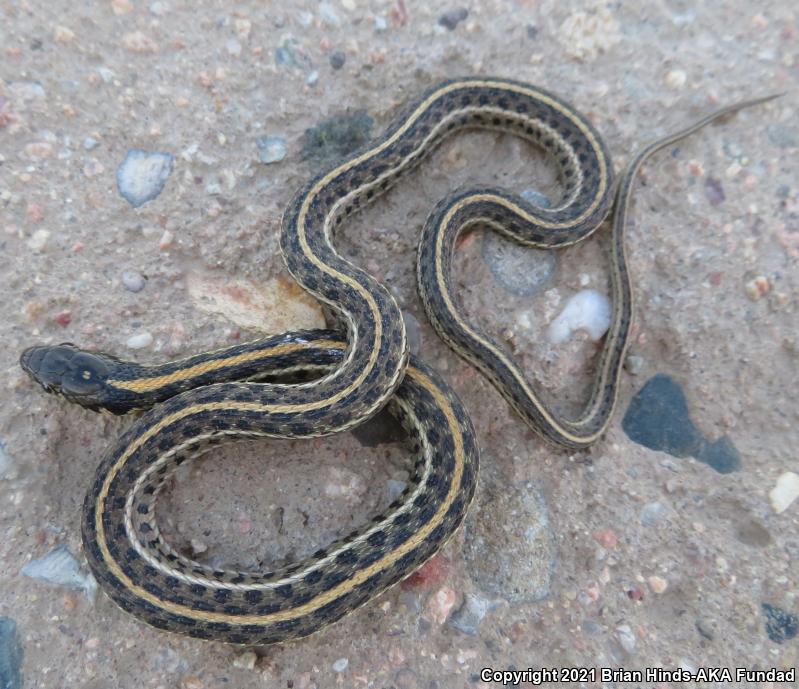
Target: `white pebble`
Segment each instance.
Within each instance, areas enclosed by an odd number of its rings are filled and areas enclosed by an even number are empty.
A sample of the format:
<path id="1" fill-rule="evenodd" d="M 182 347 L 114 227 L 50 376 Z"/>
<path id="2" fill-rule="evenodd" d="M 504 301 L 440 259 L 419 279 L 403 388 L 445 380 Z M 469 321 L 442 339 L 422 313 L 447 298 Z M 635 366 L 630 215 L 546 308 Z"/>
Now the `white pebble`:
<path id="1" fill-rule="evenodd" d="M 26 576 L 55 585 L 72 589 L 83 590 L 91 601 L 94 600 L 97 588 L 97 584 L 91 575 L 83 571 L 77 561 L 66 546 L 61 545 L 40 558 L 29 562 L 22 568 L 21 573 Z"/>
<path id="2" fill-rule="evenodd" d="M 783 513 L 799 495 L 799 475 L 793 472 L 785 472 L 778 477 L 776 485 L 770 492 L 769 495 L 772 507 L 776 513 Z"/>
<path id="3" fill-rule="evenodd" d="M 132 270 L 125 270 L 122 274 L 121 278 L 124 287 L 128 290 L 135 293 L 140 291 L 145 287 L 146 281 L 144 277 L 139 272 Z"/>
<path id="4" fill-rule="evenodd" d="M 158 152 L 149 152 L 138 149 L 130 149 L 117 170 L 117 184 L 120 194 L 135 208 L 157 197 L 161 192 L 172 170 L 173 158 L 171 154 Z"/>
<path id="5" fill-rule="evenodd" d="M 349 662 L 348 658 L 344 657 L 335 661 L 332 666 L 333 671 L 337 673 L 342 673 L 348 666 Z"/>
<path id="6" fill-rule="evenodd" d="M 140 349 L 145 348 L 151 345 L 154 339 L 151 333 L 145 331 L 132 336 L 126 341 L 126 347 L 133 349 Z"/>
<path id="7" fill-rule="evenodd" d="M 251 651 L 247 651 L 233 659 L 233 665 L 237 668 L 250 670 L 254 669 L 257 658 L 256 652 Z"/>
<path id="8" fill-rule="evenodd" d="M 51 234 L 48 230 L 42 229 L 37 229 L 32 235 L 27 242 L 29 248 L 35 251 L 41 251 L 47 243 Z"/>
<path id="9" fill-rule="evenodd" d="M 683 88 L 687 81 L 687 75 L 685 71 L 677 69 L 668 72 L 665 81 L 668 87 L 674 90 L 678 90 Z"/>
<path id="10" fill-rule="evenodd" d="M 611 312 L 611 305 L 606 296 L 594 290 L 584 289 L 571 297 L 562 311 L 552 322 L 548 329 L 548 340 L 554 344 L 560 344 L 569 339 L 573 332 L 581 329 L 587 331 L 591 339 L 595 341 L 602 337 L 607 331 L 610 324 Z"/>
<path id="11" fill-rule="evenodd" d="M 636 645 L 636 637 L 629 625 L 624 624 L 617 627 L 616 630 L 619 642 L 624 650 L 628 653 L 632 653 Z"/>

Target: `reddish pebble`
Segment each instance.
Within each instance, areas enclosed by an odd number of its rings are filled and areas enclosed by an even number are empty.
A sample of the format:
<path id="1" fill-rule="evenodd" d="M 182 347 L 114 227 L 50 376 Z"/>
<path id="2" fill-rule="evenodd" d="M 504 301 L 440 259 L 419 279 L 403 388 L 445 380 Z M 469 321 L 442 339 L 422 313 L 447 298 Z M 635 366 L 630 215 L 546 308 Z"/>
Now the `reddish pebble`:
<path id="1" fill-rule="evenodd" d="M 444 581 L 448 573 L 447 561 L 442 556 L 436 555 L 418 570 L 405 579 L 401 585 L 404 590 L 423 587 L 430 587 Z"/>
<path id="2" fill-rule="evenodd" d="M 714 286 L 719 286 L 723 280 L 724 272 L 714 272 L 710 274 L 709 279 L 710 284 Z"/>
<path id="3" fill-rule="evenodd" d="M 241 534 L 247 534 L 251 532 L 252 526 L 252 522 L 250 518 L 246 516 L 241 516 L 238 521 L 238 529 Z"/>
<path id="4" fill-rule="evenodd" d="M 644 590 L 639 586 L 637 585 L 627 590 L 627 595 L 631 600 L 638 601 L 643 600 L 644 596 Z"/>
<path id="5" fill-rule="evenodd" d="M 457 600 L 457 595 L 453 589 L 445 586 L 438 590 L 430 599 L 426 607 L 427 617 L 435 623 L 441 625 L 446 621 Z"/>
<path id="6" fill-rule="evenodd" d="M 593 533 L 593 537 L 600 545 L 609 550 L 615 549 L 618 543 L 618 539 L 614 532 L 610 530 L 600 530 Z"/>
<path id="7" fill-rule="evenodd" d="M 58 313 L 54 316 L 54 320 L 62 327 L 65 327 L 69 325 L 71 321 L 71 312 L 67 311 L 63 311 Z"/>
<path id="8" fill-rule="evenodd" d="M 29 203 L 27 206 L 26 212 L 29 219 L 37 222 L 42 220 L 44 216 L 43 210 L 40 204 L 34 203 Z"/>

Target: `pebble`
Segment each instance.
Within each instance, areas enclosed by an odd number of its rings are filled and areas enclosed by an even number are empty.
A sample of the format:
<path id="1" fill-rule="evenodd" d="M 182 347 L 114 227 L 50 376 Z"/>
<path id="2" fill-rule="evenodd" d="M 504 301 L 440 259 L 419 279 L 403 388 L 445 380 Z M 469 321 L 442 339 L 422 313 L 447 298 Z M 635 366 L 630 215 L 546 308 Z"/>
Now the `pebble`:
<path id="1" fill-rule="evenodd" d="M 492 597 L 500 597 L 512 603 L 526 603 L 539 601 L 549 595 L 554 570 L 556 553 L 555 539 L 550 525 L 549 514 L 542 492 L 536 484 L 528 483 L 520 487 L 501 485 L 490 479 L 485 479 L 485 488 L 478 497 L 476 506 L 468 513 L 465 529 L 464 556 L 472 579 L 484 593 Z"/>
<path id="2" fill-rule="evenodd" d="M 585 289 L 578 292 L 570 298 L 561 312 L 550 324 L 547 331 L 549 341 L 554 344 L 560 344 L 569 339 L 573 332 L 580 330 L 586 331 L 593 342 L 599 340 L 609 329 L 611 314 L 611 305 L 606 296 L 594 290 Z"/>
<path id="3" fill-rule="evenodd" d="M 687 75 L 685 71 L 680 69 L 669 70 L 664 81 L 668 87 L 673 90 L 680 90 L 686 85 L 687 79 Z"/>
<path id="4" fill-rule="evenodd" d="M 778 478 L 775 487 L 770 491 L 769 496 L 772 508 L 778 514 L 784 512 L 794 501 L 799 495 L 799 475 L 791 471 L 781 474 Z"/>
<path id="5" fill-rule="evenodd" d="M 696 428 L 689 415 L 686 399 L 680 384 L 668 375 L 658 374 L 648 380 L 638 393 L 631 400 L 622 422 L 622 428 L 631 440 L 651 449 L 666 452 L 676 457 L 692 456 L 707 464 L 720 473 L 728 473 L 741 469 L 740 455 L 730 439 L 724 436 L 713 442 L 706 440 Z"/>
<path id="6" fill-rule="evenodd" d="M 636 375 L 642 372 L 645 361 L 642 356 L 634 355 L 628 355 L 625 359 L 624 368 L 632 375 Z"/>
<path id="7" fill-rule="evenodd" d="M 767 547 L 772 544 L 773 540 L 769 531 L 760 521 L 754 518 L 750 518 L 736 526 L 736 536 L 739 541 L 747 545 L 757 547 Z"/>
<path id="8" fill-rule="evenodd" d="M 66 545 L 61 545 L 40 558 L 28 562 L 21 570 L 21 574 L 37 580 L 75 590 L 83 590 L 90 601 L 94 601 L 96 595 L 97 585 L 93 577 L 81 569 L 77 561 L 71 553 Z"/>
<path id="9" fill-rule="evenodd" d="M 50 231 L 45 229 L 37 229 L 27 241 L 27 245 L 30 249 L 38 252 L 44 249 L 51 235 Z"/>
<path id="10" fill-rule="evenodd" d="M 117 184 L 120 194 L 135 208 L 139 207 L 145 203 L 154 199 L 161 193 L 171 173 L 173 165 L 173 155 L 163 152 L 149 152 L 139 149 L 130 149 L 117 170 Z"/>
<path id="11" fill-rule="evenodd" d="M 309 73 L 306 79 L 306 85 L 313 86 L 317 84 L 319 79 L 319 72 L 315 70 Z"/>
<path id="12" fill-rule="evenodd" d="M 431 596 L 427 604 L 426 609 L 427 617 L 436 624 L 443 625 L 449 616 L 457 600 L 457 593 L 450 587 L 444 586 Z"/>
<path id="13" fill-rule="evenodd" d="M 763 603 L 762 608 L 765 618 L 765 626 L 766 632 L 770 640 L 776 643 L 782 643 L 795 637 L 799 629 L 799 619 L 797 616 L 787 612 L 776 606 L 771 605 L 767 603 Z"/>
<path id="14" fill-rule="evenodd" d="M 464 596 L 464 601 L 460 608 L 452 615 L 448 622 L 448 625 L 470 636 L 476 636 L 479 625 L 488 612 L 499 607 L 499 603 L 487 599 L 473 593 L 466 593 Z"/>
<path id="15" fill-rule="evenodd" d="M 459 8 L 447 11 L 438 17 L 438 24 L 452 31 L 457 27 L 457 25 L 468 17 L 468 10 L 465 8 Z"/>
<path id="16" fill-rule="evenodd" d="M 618 544 L 618 538 L 612 530 L 600 530 L 594 532 L 593 535 L 594 540 L 604 548 L 610 550 L 615 549 Z"/>
<path id="17" fill-rule="evenodd" d="M 488 267 L 495 282 L 508 292 L 520 296 L 532 296 L 552 280 L 556 265 L 555 251 L 525 247 L 492 231 L 486 231 L 483 237 L 481 251 L 482 259 Z"/>
<path id="18" fill-rule="evenodd" d="M 611 10 L 603 7 L 597 7 L 594 11 L 588 12 L 580 10 L 572 12 L 561 25 L 558 31 L 558 38 L 567 54 L 577 60 L 592 61 L 602 52 L 607 51 L 621 41 L 620 27 Z"/>
<path id="19" fill-rule="evenodd" d="M 715 177 L 709 176 L 705 180 L 704 185 L 705 195 L 711 205 L 716 206 L 725 201 L 726 197 L 721 181 Z"/>
<path id="20" fill-rule="evenodd" d="M 754 301 L 758 301 L 770 291 L 770 283 L 767 277 L 760 275 L 745 283 L 744 288 L 746 293 L 750 300 Z"/>
<path id="21" fill-rule="evenodd" d="M 697 630 L 701 636 L 710 641 L 714 640 L 715 636 L 715 631 L 713 627 L 709 621 L 701 618 L 696 620 L 695 625 Z"/>
<path id="22" fill-rule="evenodd" d="M 105 170 L 104 166 L 95 158 L 91 158 L 84 163 L 83 171 L 84 175 L 88 178 L 96 177 L 102 174 Z"/>
<path id="23" fill-rule="evenodd" d="M 154 339 L 152 334 L 146 331 L 144 332 L 138 333 L 128 338 L 125 344 L 129 349 L 142 349 L 148 347 L 153 343 Z"/>
<path id="24" fill-rule="evenodd" d="M 407 482 L 390 479 L 386 481 L 386 493 L 390 504 L 391 503 L 398 499 L 403 493 L 407 487 Z M 2 465 L 0 465 L 0 477 L 2 477 Z"/>
<path id="25" fill-rule="evenodd" d="M 339 27 L 341 24 L 341 20 L 331 4 L 327 2 L 321 2 L 318 7 L 319 15 L 323 22 L 329 26 L 334 27 Z"/>
<path id="26" fill-rule="evenodd" d="M 668 587 L 668 581 L 662 577 L 655 575 L 651 575 L 647 581 L 650 588 L 655 594 L 661 594 L 665 592 Z"/>
<path id="27" fill-rule="evenodd" d="M 268 334 L 280 333 L 292 330 L 324 328 L 325 320 L 319 303 L 292 280 L 279 277 L 257 282 L 244 279 L 226 279 L 214 277 L 191 271 L 187 276 L 186 282 L 189 295 L 195 308 L 206 313 L 221 315 L 244 329 L 257 331 Z"/>
<path id="28" fill-rule="evenodd" d="M 140 292 L 145 286 L 146 280 L 142 274 L 134 270 L 124 270 L 121 276 L 123 286 L 128 290 L 135 293 Z"/>
<path id="29" fill-rule="evenodd" d="M 376 16 L 374 19 L 374 30 L 379 33 L 385 32 L 387 30 L 388 26 L 386 18 L 382 16 Z"/>
<path id="30" fill-rule="evenodd" d="M 349 658 L 343 657 L 338 659 L 332 664 L 332 668 L 334 672 L 339 673 L 344 672 L 347 668 L 349 664 Z"/>
<path id="31" fill-rule="evenodd" d="M 258 657 L 254 651 L 247 651 L 234 658 L 233 662 L 233 666 L 237 668 L 249 670 L 253 670 L 255 666 Z"/>
<path id="32" fill-rule="evenodd" d="M 334 51 L 329 58 L 329 62 L 331 66 L 334 70 L 338 70 L 342 68 L 346 61 L 346 54 L 341 51 Z"/>
<path id="33" fill-rule="evenodd" d="M 161 0 L 157 0 L 150 3 L 148 8 L 151 14 L 157 16 L 161 16 L 165 15 L 168 10 L 168 5 L 164 2 L 159 1 Z"/>
<path id="34" fill-rule="evenodd" d="M 96 148 L 100 145 L 100 142 L 95 139 L 91 137 L 86 137 L 83 142 L 83 147 L 86 151 L 90 151 Z"/>
<path id="35" fill-rule="evenodd" d="M 336 162 L 360 148 L 370 141 L 374 121 L 364 109 L 349 115 L 336 116 L 304 131 L 303 148 L 303 157 L 308 160 L 322 164 Z"/>
<path id="36" fill-rule="evenodd" d="M 653 526 L 662 520 L 666 513 L 666 509 L 662 503 L 658 502 L 653 502 L 646 505 L 642 508 L 640 520 L 646 526 Z"/>
<path id="37" fill-rule="evenodd" d="M 257 139 L 256 143 L 259 153 L 259 158 L 261 162 L 269 164 L 281 161 L 287 156 L 287 146 L 286 141 L 283 137 L 275 136 L 266 136 Z"/>
<path id="38" fill-rule="evenodd" d="M 634 650 L 636 645 L 636 638 L 634 633 L 629 625 L 624 624 L 618 626 L 616 629 L 616 636 L 622 648 L 630 655 Z"/>
<path id="39" fill-rule="evenodd" d="M 122 40 L 123 47 L 132 52 L 141 53 L 156 53 L 159 49 L 155 41 L 140 31 L 135 31 L 123 35 Z"/>
<path id="40" fill-rule="evenodd" d="M 17 626 L 15 620 L 9 617 L 0 617 L 0 688 L 5 689 L 22 689 L 23 685 L 22 670 L 21 671 L 24 655 L 24 651 L 17 633 Z"/>

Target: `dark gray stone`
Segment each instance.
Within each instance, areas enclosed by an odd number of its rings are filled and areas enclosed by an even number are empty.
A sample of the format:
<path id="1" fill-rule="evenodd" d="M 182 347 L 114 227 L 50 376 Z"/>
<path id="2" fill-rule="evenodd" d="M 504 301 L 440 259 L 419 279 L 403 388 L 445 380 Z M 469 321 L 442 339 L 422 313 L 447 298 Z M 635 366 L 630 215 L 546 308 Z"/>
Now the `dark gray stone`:
<path id="1" fill-rule="evenodd" d="M 707 464 L 720 473 L 728 473 L 741 469 L 740 455 L 730 439 L 725 436 L 713 442 L 707 441 L 696 428 L 690 418 L 685 396 L 679 383 L 666 374 L 657 374 L 648 380 L 641 390 L 633 397 L 622 422 L 623 429 L 631 440 L 651 449 L 666 452 L 676 457 L 692 456 Z"/>

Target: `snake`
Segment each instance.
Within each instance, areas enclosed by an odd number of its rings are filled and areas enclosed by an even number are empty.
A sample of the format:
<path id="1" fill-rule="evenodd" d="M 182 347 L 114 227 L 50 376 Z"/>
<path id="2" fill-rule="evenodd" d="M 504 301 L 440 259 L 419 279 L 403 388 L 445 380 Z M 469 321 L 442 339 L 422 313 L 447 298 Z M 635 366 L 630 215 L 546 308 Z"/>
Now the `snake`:
<path id="1" fill-rule="evenodd" d="M 447 137 L 467 129 L 486 129 L 513 134 L 543 150 L 555 165 L 563 197 L 547 209 L 500 188 L 455 189 L 436 205 L 422 228 L 415 269 L 422 303 L 436 331 L 455 351 L 480 369 L 528 424 L 547 441 L 568 449 L 588 448 L 606 432 L 614 412 L 633 313 L 632 288 L 625 253 L 625 230 L 635 177 L 647 158 L 726 114 L 775 98 L 771 95 L 721 108 L 682 130 L 654 141 L 632 157 L 618 181 L 605 143 L 587 116 L 550 91 L 510 79 L 468 77 L 448 80 L 432 87 L 404 108 L 378 140 L 307 182 L 287 205 L 280 227 L 280 251 L 291 276 L 330 309 L 331 329 L 287 332 L 161 364 L 144 365 L 69 344 L 31 346 L 22 353 L 19 364 L 43 389 L 92 410 L 115 414 L 138 413 L 137 418 L 100 462 L 84 500 L 81 522 L 83 548 L 92 573 L 117 606 L 155 628 L 208 640 L 251 645 L 278 643 L 308 636 L 337 621 L 413 573 L 442 548 L 462 524 L 476 489 L 480 450 L 468 412 L 445 380 L 410 352 L 401 309 L 389 289 L 335 250 L 335 232 L 342 222 L 381 195 L 428 156 Z M 264 438 L 312 438 L 354 428 L 384 407 L 403 425 L 414 464 L 404 492 L 370 522 L 301 560 L 263 572 L 216 569 L 178 552 L 162 536 L 155 518 L 156 499 L 175 469 L 223 442 Z M 599 227 L 611 212 L 610 269 L 612 312 L 588 402 L 576 415 L 563 416 L 544 400 L 503 347 L 469 321 L 453 290 L 452 265 L 457 238 L 472 225 L 482 224 L 526 246 L 556 248 L 582 241 Z"/>

